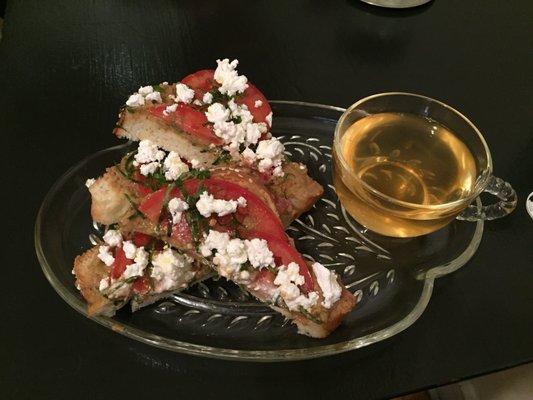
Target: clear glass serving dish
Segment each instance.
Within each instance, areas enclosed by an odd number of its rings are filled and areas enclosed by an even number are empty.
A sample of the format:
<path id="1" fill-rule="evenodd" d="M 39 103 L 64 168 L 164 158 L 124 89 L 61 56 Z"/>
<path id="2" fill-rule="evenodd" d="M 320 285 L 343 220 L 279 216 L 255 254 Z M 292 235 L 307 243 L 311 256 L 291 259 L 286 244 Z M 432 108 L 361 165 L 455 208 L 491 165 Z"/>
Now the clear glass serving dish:
<path id="1" fill-rule="evenodd" d="M 298 248 L 309 259 L 319 261 L 339 274 L 345 284 L 357 297 L 357 305 L 338 329 L 326 339 L 314 339 L 298 335 L 292 324 L 268 308 L 256 302 L 236 286 L 221 279 L 204 281 L 184 292 L 133 313 L 125 306 L 114 318 L 94 316 L 93 320 L 119 333 L 151 345 L 174 351 L 219 358 L 261 361 L 277 361 L 313 358 L 356 349 L 391 337 L 413 324 L 425 309 L 431 297 L 434 280 L 463 266 L 476 251 L 482 236 L 483 222 L 455 221 L 433 234 L 411 239 L 384 238 L 367 231 L 353 220 L 339 203 L 331 182 L 331 146 L 335 124 L 345 109 L 331 106 L 287 101 L 271 101 L 274 117 L 273 133 L 283 141 L 291 158 L 306 163 L 311 175 L 325 187 L 324 195 L 311 210 L 293 223 L 288 229 Z M 36 251 L 44 273 L 54 288 L 67 303 L 82 314 L 87 315 L 84 301 L 74 285 L 74 278 L 71 272 L 75 256 L 92 246 L 91 241 L 102 234 L 102 228 L 92 223 L 90 215 L 90 196 L 84 184 L 86 179 L 101 175 L 107 167 L 117 162 L 134 144 L 127 143 L 93 154 L 66 172 L 53 186 L 44 200 L 37 218 L 35 230 Z"/>

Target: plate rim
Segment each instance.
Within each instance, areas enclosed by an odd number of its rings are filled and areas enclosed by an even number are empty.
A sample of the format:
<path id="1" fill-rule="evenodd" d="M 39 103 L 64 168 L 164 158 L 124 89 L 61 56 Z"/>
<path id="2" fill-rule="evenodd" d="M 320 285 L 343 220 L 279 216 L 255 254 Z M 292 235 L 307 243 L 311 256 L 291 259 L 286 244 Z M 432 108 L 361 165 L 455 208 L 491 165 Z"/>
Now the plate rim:
<path id="1" fill-rule="evenodd" d="M 300 349 L 268 350 L 241 350 L 201 345 L 167 338 L 147 332 L 133 326 L 117 321 L 111 317 L 99 316 L 88 316 L 86 309 L 86 304 L 70 293 L 69 289 L 64 286 L 55 275 L 47 260 L 41 245 L 40 238 L 43 213 L 58 189 L 79 167 L 94 158 L 105 152 L 112 151 L 128 146 L 131 142 L 126 142 L 121 144 L 100 150 L 84 158 L 61 175 L 51 187 L 45 196 L 36 218 L 34 233 L 35 251 L 43 273 L 51 285 L 64 301 L 81 314 L 97 323 L 125 336 L 150 345 L 175 352 L 220 359 L 232 360 L 265 362 L 282 361 L 293 361 L 323 357 L 345 352 L 368 346 L 396 335 L 408 328 L 420 317 L 425 310 L 431 298 L 435 279 L 456 271 L 468 262 L 478 249 L 483 233 L 484 222 L 480 221 L 475 222 L 476 228 L 469 244 L 465 250 L 452 261 L 433 267 L 417 278 L 425 282 L 418 302 L 403 319 L 388 327 L 366 335 L 339 343 Z M 270 100 L 270 104 L 280 104 L 327 109 L 336 111 L 344 112 L 345 108 L 323 104 L 298 101 L 282 100 Z M 481 200 L 477 197 L 476 206 L 481 207 Z"/>

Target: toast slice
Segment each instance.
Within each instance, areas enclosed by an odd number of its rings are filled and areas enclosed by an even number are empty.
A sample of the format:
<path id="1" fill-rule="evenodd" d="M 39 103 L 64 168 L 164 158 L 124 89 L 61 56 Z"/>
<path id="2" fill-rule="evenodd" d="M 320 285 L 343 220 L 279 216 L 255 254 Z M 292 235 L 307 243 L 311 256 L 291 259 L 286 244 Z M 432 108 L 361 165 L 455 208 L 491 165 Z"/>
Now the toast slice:
<path id="1" fill-rule="evenodd" d="M 89 316 L 103 315 L 108 316 L 113 316 L 117 310 L 129 303 L 133 312 L 143 307 L 170 296 L 192 285 L 213 275 L 211 268 L 200 262 L 180 253 L 169 247 L 160 246 L 158 251 L 154 246 L 147 253 L 146 265 L 139 269 L 137 256 L 131 259 L 118 255 L 125 246 L 135 247 L 136 252 L 145 250 L 143 246 L 136 247 L 131 240 L 126 246 L 125 242 L 97 245 L 77 257 L 74 262 L 73 274 L 76 278 L 76 286 L 86 301 Z M 136 271 L 128 271 L 129 264 L 133 266 Z M 151 243 L 158 244 L 154 237 Z M 113 259 L 107 259 L 110 255 Z"/>
<path id="2" fill-rule="evenodd" d="M 139 232 L 156 237 L 192 258 L 212 267 L 216 273 L 240 286 L 256 298 L 284 315 L 296 324 L 300 333 L 319 338 L 326 336 L 334 330 L 355 304 L 354 296 L 344 288 L 336 275 L 318 263 L 308 264 L 295 248 L 291 239 L 287 237 L 275 207 L 271 208 L 256 193 L 251 191 L 248 179 L 239 179 L 235 171 L 215 170 L 200 179 L 192 178 L 183 180 L 179 189 L 168 186 L 133 201 L 130 213 L 123 216 L 117 224 L 118 229 L 126 236 Z M 181 215 L 176 220 L 169 206 L 174 201 L 187 203 L 187 208 L 180 211 Z"/>

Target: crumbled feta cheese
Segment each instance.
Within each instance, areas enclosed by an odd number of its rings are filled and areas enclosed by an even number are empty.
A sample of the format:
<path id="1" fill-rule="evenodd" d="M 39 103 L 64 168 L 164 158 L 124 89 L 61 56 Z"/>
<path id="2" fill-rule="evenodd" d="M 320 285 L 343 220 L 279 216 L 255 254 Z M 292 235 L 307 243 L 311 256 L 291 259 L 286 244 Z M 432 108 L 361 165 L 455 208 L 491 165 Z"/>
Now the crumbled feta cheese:
<path id="1" fill-rule="evenodd" d="M 106 245 L 101 245 L 99 248 L 99 252 L 98 257 L 106 266 L 110 266 L 113 265 L 115 259 L 114 258 L 110 251 L 110 246 Z"/>
<path id="2" fill-rule="evenodd" d="M 104 234 L 103 238 L 104 242 L 111 247 L 121 246 L 122 242 L 122 237 L 121 233 L 117 230 L 110 229 Z"/>
<path id="3" fill-rule="evenodd" d="M 191 262 L 190 258 L 184 255 L 178 253 L 170 248 L 167 249 L 154 255 L 152 259 L 152 263 L 153 267 L 151 272 L 151 276 L 155 282 L 155 291 L 159 293 L 165 291 L 175 288 L 183 269 L 189 267 Z"/>
<path id="4" fill-rule="evenodd" d="M 244 263 L 248 260 L 247 251 L 244 241 L 240 239 L 236 238 L 230 240 L 226 248 L 227 255 L 231 258 L 232 263 L 240 265 Z"/>
<path id="5" fill-rule="evenodd" d="M 272 121 L 273 115 L 271 111 L 265 118 L 267 123 L 269 127 L 272 127 Z"/>
<path id="6" fill-rule="evenodd" d="M 181 83 L 177 83 L 176 86 L 176 97 L 175 99 L 177 102 L 181 102 L 189 104 L 193 99 L 195 94 L 194 90 L 190 88 L 186 85 Z"/>
<path id="7" fill-rule="evenodd" d="M 172 217 L 172 220 L 173 224 L 177 224 L 181 220 L 182 214 L 182 212 L 188 210 L 189 206 L 188 203 L 178 198 L 173 198 L 169 201 L 168 205 L 168 209 Z"/>
<path id="8" fill-rule="evenodd" d="M 249 164 L 251 164 L 256 160 L 256 156 L 255 152 L 251 149 L 250 148 L 246 148 L 241 154 L 244 160 L 245 161 Z"/>
<path id="9" fill-rule="evenodd" d="M 143 275 L 144 270 L 148 264 L 149 260 L 149 253 L 142 247 L 136 248 L 134 263 L 127 265 L 126 269 L 122 276 L 125 280 L 133 277 L 138 277 Z"/>
<path id="10" fill-rule="evenodd" d="M 254 104 L 254 107 L 257 108 L 261 107 L 263 104 L 264 103 L 260 100 L 256 100 Z"/>
<path id="11" fill-rule="evenodd" d="M 166 81 L 165 81 L 161 83 L 160 86 L 167 86 L 170 84 Z"/>
<path id="12" fill-rule="evenodd" d="M 94 178 L 90 178 L 86 180 L 85 185 L 88 189 L 90 187 L 95 183 L 95 179 Z"/>
<path id="13" fill-rule="evenodd" d="M 109 277 L 104 277 L 106 278 L 102 278 L 99 283 L 99 291 L 102 291 L 108 288 L 110 284 L 109 281 Z"/>
<path id="14" fill-rule="evenodd" d="M 236 200 L 229 200 L 215 199 L 214 196 L 204 191 L 200 196 L 196 204 L 197 209 L 201 215 L 207 218 L 213 213 L 217 214 L 219 216 L 224 216 L 235 212 L 238 206 L 242 207 L 246 206 L 246 199 L 240 197 Z"/>
<path id="15" fill-rule="evenodd" d="M 165 178 L 170 181 L 178 179 L 183 173 L 189 171 L 189 167 L 182 161 L 178 153 L 171 151 L 164 160 Z"/>
<path id="16" fill-rule="evenodd" d="M 342 292 L 342 288 L 338 282 L 336 274 L 326 268 L 322 264 L 315 262 L 312 266 L 315 275 L 317 279 L 318 284 L 322 292 L 324 299 L 322 303 L 324 307 L 329 309 L 336 302 L 340 299 Z"/>
<path id="17" fill-rule="evenodd" d="M 215 103 L 210 105 L 205 113 L 206 117 L 207 117 L 208 121 L 214 124 L 219 123 L 219 124 L 225 122 L 230 116 L 230 110 L 225 107 L 220 103 Z"/>
<path id="18" fill-rule="evenodd" d="M 318 293 L 314 292 L 311 292 L 306 295 L 300 293 L 298 286 L 304 284 L 305 280 L 303 276 L 299 274 L 299 265 L 291 261 L 287 266 L 284 265 L 279 268 L 278 273 L 274 281 L 274 284 L 279 285 L 279 292 L 281 297 L 289 309 L 290 310 L 297 310 L 301 307 L 307 310 L 315 305 L 319 298 Z"/>
<path id="19" fill-rule="evenodd" d="M 255 153 L 258 160 L 260 160 L 258 164 L 258 168 L 260 172 L 264 172 L 272 168 L 281 167 L 282 162 L 284 157 L 284 145 L 276 138 L 260 141 L 258 145 Z M 281 168 L 278 168 L 275 172 L 277 176 L 282 176 L 283 172 Z"/>
<path id="20" fill-rule="evenodd" d="M 198 99 L 195 99 L 192 104 L 193 104 L 197 106 L 202 106 L 204 105 L 203 102 Z"/>
<path id="21" fill-rule="evenodd" d="M 219 232 L 214 230 L 210 230 L 208 235 L 205 238 L 203 244 L 200 245 L 200 251 L 203 257 L 207 257 L 212 255 L 212 250 L 224 251 L 228 244 L 230 240 L 229 234 L 225 232 Z"/>
<path id="22" fill-rule="evenodd" d="M 221 85 L 219 88 L 220 93 L 232 96 L 236 93 L 242 93 L 248 88 L 247 79 L 244 75 L 239 76 L 236 70 L 238 64 L 238 60 L 234 60 L 230 63 L 228 58 L 223 60 L 217 60 L 218 65 L 213 78 Z"/>
<path id="23" fill-rule="evenodd" d="M 140 173 L 145 176 L 147 176 L 154 173 L 161 165 L 159 162 L 153 162 L 146 164 L 142 164 L 140 167 Z"/>
<path id="24" fill-rule="evenodd" d="M 139 144 L 137 154 L 135 155 L 133 165 L 137 166 L 144 163 L 148 163 L 163 160 L 165 157 L 165 153 L 158 148 L 156 144 L 153 143 L 149 140 L 142 140 Z"/>
<path id="25" fill-rule="evenodd" d="M 268 247 L 268 242 L 265 240 L 256 238 L 251 240 L 245 240 L 244 243 L 246 247 L 247 256 L 250 263 L 254 268 L 274 267 L 275 265 L 273 254 Z"/>
<path id="26" fill-rule="evenodd" d="M 145 100 L 143 95 L 138 93 L 135 93 L 130 96 L 126 102 L 127 107 L 139 107 L 144 105 L 145 104 Z"/>
<path id="27" fill-rule="evenodd" d="M 190 162 L 191 166 L 196 169 L 197 168 L 200 166 L 200 161 L 196 159 L 191 159 Z"/>
<path id="28" fill-rule="evenodd" d="M 155 91 L 145 96 L 145 100 L 148 101 L 159 103 L 162 103 L 162 100 L 160 92 L 156 91 Z"/>
<path id="29" fill-rule="evenodd" d="M 172 113 L 175 113 L 177 109 L 178 105 L 176 104 L 172 104 L 174 105 L 167 106 L 163 112 L 163 115 L 168 116 Z"/>
<path id="30" fill-rule="evenodd" d="M 154 90 L 152 86 L 143 86 L 145 87 L 140 87 L 138 91 L 139 94 L 145 97 L 150 94 L 154 92 Z"/>
<path id="31" fill-rule="evenodd" d="M 210 92 L 206 92 L 203 96 L 202 101 L 206 104 L 211 104 L 213 100 L 213 96 Z"/>
<path id="32" fill-rule="evenodd" d="M 137 247 L 133 242 L 129 241 L 124 241 L 122 247 L 123 250 L 125 254 L 126 258 L 134 260 L 137 251 Z"/>

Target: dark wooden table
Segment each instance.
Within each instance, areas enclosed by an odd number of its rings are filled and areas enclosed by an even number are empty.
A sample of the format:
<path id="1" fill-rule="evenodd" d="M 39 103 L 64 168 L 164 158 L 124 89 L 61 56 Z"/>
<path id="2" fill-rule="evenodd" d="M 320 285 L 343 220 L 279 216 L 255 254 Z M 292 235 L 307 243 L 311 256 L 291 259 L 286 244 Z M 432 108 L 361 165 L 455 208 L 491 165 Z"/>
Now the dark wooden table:
<path id="1" fill-rule="evenodd" d="M 437 0 L 422 8 L 405 11 L 388 11 L 366 6 L 357 1 L 66 1 L 8 1 L 0 53 L 0 122 L 4 219 L 2 261 L 3 272 L 0 308 L 0 399 L 89 399 L 134 397 L 223 399 L 228 398 L 381 398 L 442 384 L 528 362 L 533 359 L 533 222 L 525 213 L 525 198 L 533 189 L 533 156 L 531 24 L 532 1 L 487 1 Z M 396 90 L 422 93 L 456 106 L 475 121 L 492 147 L 496 174 L 512 182 L 519 195 L 518 209 L 507 219 L 488 223 L 478 254 L 461 271 L 439 280 L 427 310 L 415 325 L 392 339 L 361 350 L 322 359 L 295 363 L 259 364 L 220 361 L 170 353 L 124 338 L 82 317 L 63 302 L 43 277 L 33 249 L 33 225 L 41 200 L 54 181 L 81 158 L 118 142 L 111 134 L 118 109 L 128 94 L 144 83 L 177 80 L 189 72 L 210 66 L 220 57 L 239 58 L 242 69 L 270 99 L 300 100 L 344 106 L 372 93 Z"/>

